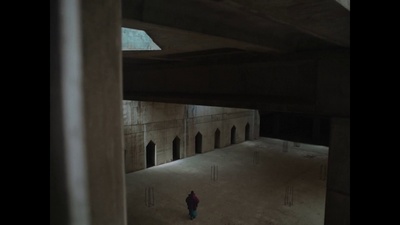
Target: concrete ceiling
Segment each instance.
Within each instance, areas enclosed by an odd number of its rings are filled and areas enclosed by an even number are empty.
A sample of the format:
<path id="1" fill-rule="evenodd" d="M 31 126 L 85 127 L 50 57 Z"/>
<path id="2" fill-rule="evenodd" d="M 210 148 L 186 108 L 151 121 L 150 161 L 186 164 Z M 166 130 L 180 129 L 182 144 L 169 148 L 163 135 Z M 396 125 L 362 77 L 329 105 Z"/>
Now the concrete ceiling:
<path id="1" fill-rule="evenodd" d="M 127 100 L 155 101 L 188 104 L 198 104 L 245 108 L 255 108 L 261 110 L 314 114 L 330 116 L 349 116 L 350 100 L 350 57 L 350 11 L 345 7 L 346 0 L 167 0 L 122 0 L 122 27 L 144 30 L 162 50 L 158 51 L 135 51 L 123 52 L 123 97 Z"/>
<path id="2" fill-rule="evenodd" d="M 168 61 L 187 61 L 205 58 L 211 60 L 215 57 L 246 57 L 250 55 L 272 55 L 315 50 L 325 50 L 350 47 L 350 11 L 334 0 L 193 0 L 122 0 L 123 27 L 145 30 L 151 37 L 163 50 L 149 52 L 145 51 L 123 52 L 124 62 L 147 63 L 158 63 Z"/>

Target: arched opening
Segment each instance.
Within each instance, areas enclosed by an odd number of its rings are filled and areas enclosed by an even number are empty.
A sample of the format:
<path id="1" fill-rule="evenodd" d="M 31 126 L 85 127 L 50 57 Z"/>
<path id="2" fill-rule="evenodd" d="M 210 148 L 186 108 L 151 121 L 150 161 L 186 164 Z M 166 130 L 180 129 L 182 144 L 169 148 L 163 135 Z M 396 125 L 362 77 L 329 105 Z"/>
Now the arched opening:
<path id="1" fill-rule="evenodd" d="M 235 144 L 236 142 L 236 128 L 234 125 L 231 129 L 231 144 Z"/>
<path id="2" fill-rule="evenodd" d="M 248 122 L 245 127 L 245 140 L 250 140 L 250 126 Z"/>
<path id="3" fill-rule="evenodd" d="M 155 166 L 155 143 L 151 141 L 150 141 L 148 145 L 146 147 L 146 168 L 148 168 L 154 166 Z"/>
<path id="4" fill-rule="evenodd" d="M 220 148 L 220 130 L 217 128 L 215 132 L 214 149 L 215 148 Z"/>
<path id="5" fill-rule="evenodd" d="M 202 153 L 202 134 L 199 132 L 198 132 L 195 138 L 195 153 L 197 154 Z"/>
<path id="6" fill-rule="evenodd" d="M 173 140 L 173 160 L 177 160 L 180 159 L 180 139 L 181 138 L 177 137 Z"/>

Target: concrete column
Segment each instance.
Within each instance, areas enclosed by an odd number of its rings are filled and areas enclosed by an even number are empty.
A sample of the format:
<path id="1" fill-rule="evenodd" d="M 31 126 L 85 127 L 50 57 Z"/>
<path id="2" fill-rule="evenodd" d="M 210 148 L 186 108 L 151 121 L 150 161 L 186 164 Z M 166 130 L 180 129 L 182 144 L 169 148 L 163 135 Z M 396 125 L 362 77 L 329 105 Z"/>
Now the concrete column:
<path id="1" fill-rule="evenodd" d="M 121 0 L 104 0 L 100 1 L 82 0 L 81 4 L 83 49 L 83 71 L 85 126 L 88 172 L 91 225 L 121 225 L 126 224 L 126 211 L 124 163 L 122 104 L 122 64 L 121 41 Z"/>
<path id="2" fill-rule="evenodd" d="M 81 13 L 80 2 L 76 0 L 56 0 L 50 1 L 51 5 L 50 46 L 51 46 L 50 57 L 50 106 L 50 180 L 50 224 L 67 225 L 86 225 L 91 224 L 87 174 L 87 163 L 86 156 L 84 115 L 83 100 L 84 96 L 82 82 L 83 77 L 82 64 L 81 31 Z"/>
<path id="3" fill-rule="evenodd" d="M 326 207 L 325 212 L 325 225 L 346 225 L 350 224 L 350 118 L 333 118 L 331 121 L 330 143 L 329 150 L 327 181 Z"/>

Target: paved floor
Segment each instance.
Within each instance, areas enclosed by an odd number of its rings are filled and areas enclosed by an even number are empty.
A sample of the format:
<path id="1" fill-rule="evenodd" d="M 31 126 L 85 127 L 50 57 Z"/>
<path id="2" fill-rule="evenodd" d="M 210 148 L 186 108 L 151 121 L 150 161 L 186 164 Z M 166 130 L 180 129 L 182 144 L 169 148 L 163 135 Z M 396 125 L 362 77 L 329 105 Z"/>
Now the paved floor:
<path id="1" fill-rule="evenodd" d="M 288 142 L 287 148 L 282 140 L 267 138 L 261 138 L 254 141 L 248 141 L 158 166 L 135 172 L 126 175 L 127 193 L 128 225 L 174 225 L 187 224 L 232 225 L 320 225 L 324 224 L 324 216 L 326 185 L 326 171 L 328 152 L 328 147 L 303 144 L 297 146 L 292 142 Z M 189 218 L 185 202 L 186 197 L 191 190 L 195 192 L 200 200 L 198 211 L 198 217 L 192 221 Z M 149 193 L 150 199 L 145 198 Z"/>

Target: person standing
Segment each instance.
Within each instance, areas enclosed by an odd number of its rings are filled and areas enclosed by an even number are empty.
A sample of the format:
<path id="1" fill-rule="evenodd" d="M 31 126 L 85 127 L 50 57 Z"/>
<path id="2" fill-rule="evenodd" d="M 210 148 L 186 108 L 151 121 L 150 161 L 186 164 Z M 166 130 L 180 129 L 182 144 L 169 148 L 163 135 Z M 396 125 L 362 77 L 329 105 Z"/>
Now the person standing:
<path id="1" fill-rule="evenodd" d="M 197 215 L 197 208 L 199 201 L 198 197 L 197 197 L 193 191 L 191 191 L 191 193 L 187 196 L 186 201 L 189 212 L 190 219 L 193 220 Z"/>

